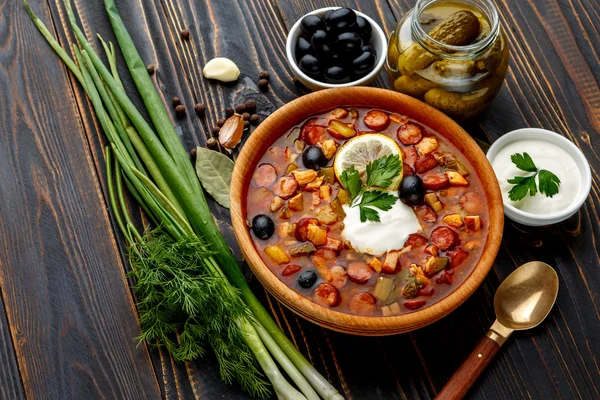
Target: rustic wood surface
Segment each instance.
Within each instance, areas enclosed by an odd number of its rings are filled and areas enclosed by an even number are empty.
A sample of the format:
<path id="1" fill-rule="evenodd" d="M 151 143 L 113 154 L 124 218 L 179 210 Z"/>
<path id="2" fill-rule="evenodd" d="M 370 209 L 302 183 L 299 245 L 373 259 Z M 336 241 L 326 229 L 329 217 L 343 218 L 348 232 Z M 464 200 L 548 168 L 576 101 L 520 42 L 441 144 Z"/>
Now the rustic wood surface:
<path id="1" fill-rule="evenodd" d="M 247 398 L 237 387 L 222 384 L 212 356 L 180 366 L 165 352 L 138 345 L 134 339 L 139 329 L 135 314 L 135 300 L 126 277 L 122 240 L 106 206 L 102 134 L 82 91 L 34 27 L 18 0 L 0 0 L 0 399 L 168 398 L 228 399 Z M 496 287 L 517 265 L 536 258 L 557 268 L 561 287 L 556 306 L 545 323 L 532 331 L 514 334 L 467 396 L 472 399 L 600 399 L 600 240 L 600 154 L 600 3 L 592 0 L 497 0 L 497 4 L 511 45 L 512 60 L 505 87 L 484 114 L 464 126 L 473 135 L 490 142 L 508 131 L 528 125 L 559 131 L 578 145 L 591 163 L 593 178 L 591 195 L 579 213 L 564 223 L 546 228 L 527 228 L 508 221 L 500 254 L 486 281 L 463 306 L 439 322 L 412 333 L 382 338 L 363 338 L 327 331 L 303 320 L 283 308 L 253 279 L 253 288 L 298 348 L 348 399 L 428 399 L 435 396 L 494 320 L 492 301 Z M 197 100 L 207 104 L 207 119 L 199 120 L 191 113 L 184 119 L 175 119 L 187 148 L 204 144 L 225 108 L 248 98 L 256 99 L 263 116 L 305 92 L 294 84 L 284 54 L 286 32 L 304 12 L 327 5 L 349 5 L 375 18 L 389 35 L 396 22 L 414 4 L 413 0 L 120 0 L 118 5 L 144 60 L 157 66 L 156 82 L 166 105 L 175 94 L 191 109 Z M 65 46 L 74 41 L 61 0 L 31 0 L 32 7 Z M 74 6 L 89 39 L 99 32 L 107 40 L 114 40 L 101 0 L 74 0 Z M 234 58 L 243 74 L 236 84 L 220 85 L 202 79 L 201 66 L 216 55 Z M 234 248 L 228 212 L 213 203 L 213 209 Z M 271 87 L 265 95 L 256 86 L 260 69 L 271 72 Z M 192 39 L 183 43 L 178 34 L 183 27 L 190 30 Z M 389 87 L 384 73 L 375 85 Z"/>

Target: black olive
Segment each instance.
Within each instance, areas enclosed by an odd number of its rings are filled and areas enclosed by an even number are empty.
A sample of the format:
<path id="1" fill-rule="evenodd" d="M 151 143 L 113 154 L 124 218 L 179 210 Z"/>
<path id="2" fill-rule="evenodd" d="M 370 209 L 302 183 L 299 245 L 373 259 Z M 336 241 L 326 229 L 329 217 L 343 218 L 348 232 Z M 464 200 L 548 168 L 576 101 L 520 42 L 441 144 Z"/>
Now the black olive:
<path id="1" fill-rule="evenodd" d="M 345 69 L 341 67 L 333 65 L 326 69 L 325 74 L 325 79 L 328 83 L 337 84 L 341 84 L 346 83 L 350 81 L 350 76 L 349 72 Z"/>
<path id="2" fill-rule="evenodd" d="M 308 270 L 303 272 L 299 275 L 298 279 L 298 283 L 302 288 L 306 288 L 307 289 L 312 287 L 315 283 L 317 279 L 317 275 L 314 271 Z"/>
<path id="3" fill-rule="evenodd" d="M 259 239 L 263 240 L 267 240 L 273 235 L 275 228 L 273 220 L 268 216 L 263 214 L 259 214 L 252 219 L 252 229 L 254 233 Z"/>
<path id="4" fill-rule="evenodd" d="M 326 28 L 325 22 L 320 16 L 314 15 L 309 15 L 302 18 L 300 25 L 302 32 L 306 35 L 310 37 L 318 30 L 325 30 Z"/>
<path id="5" fill-rule="evenodd" d="M 334 30 L 339 31 L 347 30 L 353 28 L 356 23 L 357 18 L 355 12 L 348 8 L 340 8 L 335 10 L 328 15 L 325 21 L 326 21 L 327 26 Z"/>
<path id="6" fill-rule="evenodd" d="M 346 32 L 339 34 L 335 43 L 335 47 L 340 55 L 344 55 L 352 58 L 360 54 L 363 45 L 363 41 L 357 33 L 353 32 Z"/>
<path id="7" fill-rule="evenodd" d="M 323 30 L 317 30 L 312 37 L 311 42 L 312 46 L 316 53 L 323 57 L 327 57 L 333 53 L 331 46 L 330 38 L 327 32 Z"/>
<path id="8" fill-rule="evenodd" d="M 423 202 L 425 192 L 423 182 L 419 176 L 415 175 L 411 175 L 404 177 L 401 183 L 399 193 L 400 198 L 406 203 L 411 205 L 415 205 L 419 204 Z"/>
<path id="9" fill-rule="evenodd" d="M 302 160 L 305 167 L 311 169 L 318 171 L 322 167 L 327 165 L 328 161 L 320 147 L 312 146 L 307 146 L 302 154 Z"/>
<path id="10" fill-rule="evenodd" d="M 296 43 L 295 52 L 296 61 L 297 60 L 301 60 L 306 54 L 310 54 L 314 52 L 311 45 L 310 41 L 306 38 L 302 36 L 301 35 Z"/>
<path id="11" fill-rule="evenodd" d="M 329 16 L 334 10 L 329 10 L 324 13 L 322 18 L 326 21 Z"/>
<path id="12" fill-rule="evenodd" d="M 320 79 L 322 75 L 322 67 L 320 61 L 314 56 L 310 54 L 305 54 L 307 55 L 303 56 L 299 63 L 299 67 L 302 72 L 311 77 L 316 79 Z"/>
<path id="13" fill-rule="evenodd" d="M 369 41 L 371 37 L 372 31 L 372 27 L 370 23 L 364 18 L 360 16 L 357 16 L 356 23 L 354 29 L 364 41 Z"/>
<path id="14" fill-rule="evenodd" d="M 366 51 L 370 51 L 374 54 L 376 54 L 376 52 L 372 45 L 370 44 L 364 44 L 361 49 L 364 53 Z"/>
<path id="15" fill-rule="evenodd" d="M 366 75 L 373 70 L 376 63 L 376 55 L 369 51 L 365 51 L 360 55 L 352 61 L 352 70 L 357 77 L 361 77 Z"/>

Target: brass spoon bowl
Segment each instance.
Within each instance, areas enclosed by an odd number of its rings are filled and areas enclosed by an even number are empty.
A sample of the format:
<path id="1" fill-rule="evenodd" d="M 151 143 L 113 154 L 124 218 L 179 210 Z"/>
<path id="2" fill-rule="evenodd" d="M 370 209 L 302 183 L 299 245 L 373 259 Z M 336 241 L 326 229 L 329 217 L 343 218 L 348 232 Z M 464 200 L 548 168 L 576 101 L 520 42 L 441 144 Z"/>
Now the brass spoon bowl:
<path id="1" fill-rule="evenodd" d="M 513 331 L 530 329 L 539 325 L 547 316 L 551 310 L 557 298 L 559 284 L 558 277 L 554 269 L 544 262 L 534 261 L 525 264 L 518 268 L 509 275 L 499 287 L 494 298 L 494 307 L 497 319 L 467 359 L 463 363 L 436 397 L 437 400 L 462 399 L 472 385 L 487 366 Z"/>

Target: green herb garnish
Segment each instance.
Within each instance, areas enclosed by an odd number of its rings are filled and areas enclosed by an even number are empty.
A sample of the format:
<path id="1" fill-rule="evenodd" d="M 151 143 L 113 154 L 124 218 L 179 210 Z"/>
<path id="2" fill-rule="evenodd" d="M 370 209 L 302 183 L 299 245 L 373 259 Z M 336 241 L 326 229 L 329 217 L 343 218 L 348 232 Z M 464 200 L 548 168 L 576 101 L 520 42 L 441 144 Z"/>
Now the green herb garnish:
<path id="1" fill-rule="evenodd" d="M 539 170 L 529 154 L 525 152 L 521 154 L 516 153 L 511 156 L 511 160 L 518 169 L 528 172 L 532 172 L 535 174 L 528 176 L 516 176 L 512 179 L 508 179 L 507 182 L 514 185 L 509 192 L 509 200 L 516 201 L 522 200 L 529 192 L 529 196 L 535 196 L 538 190 L 535 179 L 538 175 L 539 187 L 539 191 L 548 197 L 552 197 L 558 192 L 561 181 L 555 174 L 547 170 Z"/>
<path id="2" fill-rule="evenodd" d="M 384 211 L 390 210 L 397 200 L 396 196 L 373 188 L 385 189 L 391 185 L 394 177 L 398 176 L 402 169 L 401 162 L 398 155 L 388 155 L 373 161 L 366 166 L 366 185 L 362 180 L 358 171 L 352 166 L 341 173 L 340 179 L 343 186 L 348 190 L 351 199 L 350 203 L 352 207 L 359 207 L 361 222 L 371 221 L 380 222 L 380 218 L 377 209 Z"/>

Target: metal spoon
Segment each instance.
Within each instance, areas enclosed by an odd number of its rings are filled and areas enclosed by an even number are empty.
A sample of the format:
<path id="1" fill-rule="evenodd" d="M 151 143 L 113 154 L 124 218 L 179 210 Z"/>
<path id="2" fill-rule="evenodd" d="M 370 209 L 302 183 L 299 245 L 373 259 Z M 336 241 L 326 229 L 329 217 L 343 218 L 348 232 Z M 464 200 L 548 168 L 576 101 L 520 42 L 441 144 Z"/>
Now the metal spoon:
<path id="1" fill-rule="evenodd" d="M 559 283 L 557 275 L 553 268 L 542 262 L 534 261 L 525 264 L 518 268 L 509 275 L 499 287 L 494 298 L 494 307 L 497 319 L 467 359 L 462 364 L 435 398 L 437 400 L 449 400 L 462 399 L 514 330 L 530 329 L 538 325 L 546 318 L 553 306 L 557 296 Z"/>

